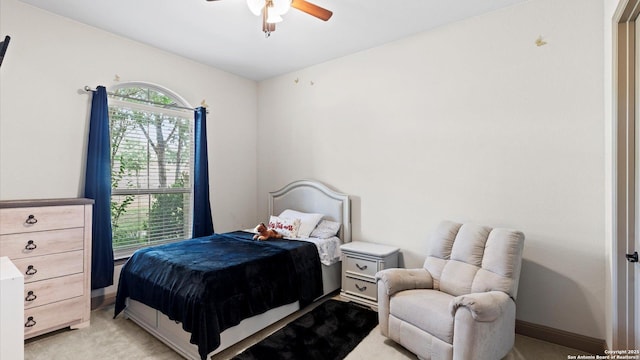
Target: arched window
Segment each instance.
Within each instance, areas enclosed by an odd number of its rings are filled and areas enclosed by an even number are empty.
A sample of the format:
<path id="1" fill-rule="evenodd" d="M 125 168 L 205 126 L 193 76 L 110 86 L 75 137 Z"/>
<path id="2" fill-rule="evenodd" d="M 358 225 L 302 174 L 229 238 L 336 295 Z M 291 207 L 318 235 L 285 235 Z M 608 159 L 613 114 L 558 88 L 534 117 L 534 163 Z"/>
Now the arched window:
<path id="1" fill-rule="evenodd" d="M 111 144 L 111 158 L 112 188 L 111 209 L 114 253 L 116 258 L 130 255 L 137 248 L 191 237 L 191 207 L 193 190 L 191 182 L 193 167 L 193 135 L 194 127 L 193 110 L 181 97 L 167 89 L 149 83 L 123 83 L 110 89 L 109 106 Z"/>

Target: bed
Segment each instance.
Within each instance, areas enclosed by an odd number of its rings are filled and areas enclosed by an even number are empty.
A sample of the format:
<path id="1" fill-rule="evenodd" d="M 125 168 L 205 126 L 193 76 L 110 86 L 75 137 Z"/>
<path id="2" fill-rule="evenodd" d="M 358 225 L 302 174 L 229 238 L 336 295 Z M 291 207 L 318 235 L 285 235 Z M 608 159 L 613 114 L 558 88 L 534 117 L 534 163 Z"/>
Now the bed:
<path id="1" fill-rule="evenodd" d="M 252 234 L 239 231 L 231 233 L 215 235 L 213 239 L 191 239 L 189 244 L 197 251 L 199 245 L 206 246 L 206 241 L 226 242 L 240 241 L 244 246 L 263 246 L 258 252 L 267 254 L 262 258 L 273 258 L 279 265 L 275 269 L 272 263 L 265 263 L 261 269 L 268 269 L 276 273 L 290 273 L 294 267 L 297 272 L 292 278 L 274 281 L 274 289 L 286 289 L 287 284 L 297 284 L 295 288 L 291 285 L 290 292 L 300 295 L 296 299 L 283 297 L 283 292 L 279 290 L 267 295 L 276 297 L 271 303 L 259 302 L 250 306 L 258 308 L 253 316 L 243 319 L 237 325 L 226 328 L 219 335 L 218 341 L 220 345 L 212 349 L 194 345 L 190 341 L 195 332 L 186 332 L 183 327 L 193 330 L 187 316 L 184 323 L 170 319 L 180 319 L 171 306 L 160 302 L 148 301 L 137 295 L 130 296 L 142 301 L 131 300 L 127 291 L 118 290 L 118 302 L 126 304 L 124 311 L 125 317 L 133 321 L 183 356 L 189 359 L 208 358 L 300 309 L 309 303 L 335 291 L 340 288 L 341 264 L 337 255 L 327 255 L 326 248 L 336 248 L 335 242 L 320 241 L 316 239 L 300 239 L 262 242 L 250 241 Z M 269 215 L 278 215 L 287 210 L 309 213 L 323 214 L 323 219 L 341 224 L 337 237 L 338 244 L 351 241 L 350 199 L 348 195 L 336 192 L 321 183 L 310 180 L 300 180 L 287 185 L 279 190 L 269 193 Z M 310 254 L 312 248 L 318 264 L 318 284 L 314 287 L 312 279 L 315 267 L 314 263 L 290 255 L 301 253 Z M 207 322 L 215 312 L 201 312 L 188 309 L 189 316 L 208 314 L 203 324 L 199 324 L 199 337 L 212 325 Z M 142 272 L 142 266 L 131 273 Z M 225 316 L 234 311 L 223 311 Z M 122 306 L 117 304 L 116 314 Z M 141 295 L 150 292 L 140 290 Z M 264 297 L 264 291 L 259 297 Z M 248 286 L 255 288 L 255 284 Z"/>

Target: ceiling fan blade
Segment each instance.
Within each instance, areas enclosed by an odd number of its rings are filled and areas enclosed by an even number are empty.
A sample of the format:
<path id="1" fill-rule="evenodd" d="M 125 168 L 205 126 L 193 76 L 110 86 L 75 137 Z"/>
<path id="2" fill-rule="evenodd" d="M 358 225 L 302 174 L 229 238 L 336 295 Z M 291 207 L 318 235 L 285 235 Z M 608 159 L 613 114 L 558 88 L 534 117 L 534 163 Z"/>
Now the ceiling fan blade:
<path id="1" fill-rule="evenodd" d="M 330 11 L 321 7 L 311 3 L 304 0 L 293 0 L 291 4 L 292 7 L 311 15 L 324 21 L 326 21 L 330 19 L 333 13 Z"/>

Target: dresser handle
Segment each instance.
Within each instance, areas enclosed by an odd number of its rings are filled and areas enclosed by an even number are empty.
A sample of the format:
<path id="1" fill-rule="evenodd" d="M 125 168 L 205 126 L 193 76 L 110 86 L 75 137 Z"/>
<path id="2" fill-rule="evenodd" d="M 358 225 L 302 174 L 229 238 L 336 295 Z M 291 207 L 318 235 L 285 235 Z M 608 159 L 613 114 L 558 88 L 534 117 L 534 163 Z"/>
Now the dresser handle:
<path id="1" fill-rule="evenodd" d="M 358 290 L 362 292 L 366 291 L 367 287 L 366 286 L 362 286 L 362 287 L 357 284 L 355 284 L 355 286 Z"/>
<path id="2" fill-rule="evenodd" d="M 28 291 L 26 298 L 25 296 L 25 301 L 33 301 L 38 297 L 32 292 L 34 291 Z"/>
<path id="3" fill-rule="evenodd" d="M 365 270 L 367 269 L 367 265 L 361 266 L 360 265 L 356 263 L 356 267 L 360 270 Z"/>
<path id="4" fill-rule="evenodd" d="M 26 223 L 32 225 L 37 223 L 38 221 L 35 217 L 34 215 L 29 215 L 25 222 Z"/>
<path id="5" fill-rule="evenodd" d="M 27 242 L 27 245 L 25 247 L 26 250 L 33 250 L 37 248 L 37 246 L 32 239 Z"/>
<path id="6" fill-rule="evenodd" d="M 34 321 L 32 316 L 31 316 L 27 318 L 27 322 L 23 325 L 26 327 L 32 327 L 36 325 L 36 321 L 35 320 Z"/>
<path id="7" fill-rule="evenodd" d="M 27 268 L 27 270 L 25 272 L 26 275 L 33 275 L 37 273 L 37 269 L 35 269 L 33 265 L 29 265 Z"/>

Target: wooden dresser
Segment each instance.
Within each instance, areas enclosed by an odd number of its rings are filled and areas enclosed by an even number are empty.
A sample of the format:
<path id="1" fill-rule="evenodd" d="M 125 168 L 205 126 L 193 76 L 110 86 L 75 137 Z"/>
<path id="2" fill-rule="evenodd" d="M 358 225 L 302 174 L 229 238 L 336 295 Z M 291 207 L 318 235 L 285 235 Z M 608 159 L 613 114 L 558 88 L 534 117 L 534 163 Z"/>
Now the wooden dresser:
<path id="1" fill-rule="evenodd" d="M 61 199 L 12 201 L 0 201 L 0 256 L 7 256 L 24 275 L 24 335 L 25 339 L 65 327 L 78 328 L 89 326 L 91 293 L 90 287 L 92 206 L 93 199 Z"/>

